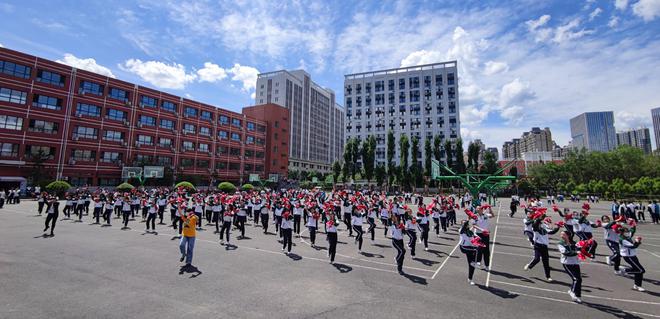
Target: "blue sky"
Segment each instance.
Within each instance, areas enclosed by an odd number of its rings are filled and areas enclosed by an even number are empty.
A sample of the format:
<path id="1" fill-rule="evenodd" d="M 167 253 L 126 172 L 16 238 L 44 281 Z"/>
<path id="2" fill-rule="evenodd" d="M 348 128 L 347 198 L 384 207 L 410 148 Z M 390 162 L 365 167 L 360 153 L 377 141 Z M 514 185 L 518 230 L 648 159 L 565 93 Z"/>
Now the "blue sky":
<path id="1" fill-rule="evenodd" d="M 0 1 L 0 45 L 160 89 L 236 111 L 251 103 L 257 73 L 280 69 L 306 68 L 316 82 L 337 91 L 338 101 L 342 101 L 343 74 L 457 59 L 459 64 L 462 134 L 465 140 L 481 138 L 487 145 L 501 147 L 503 141 L 516 137 L 533 126 L 550 127 L 559 145 L 566 145 L 570 137 L 567 119 L 585 111 L 613 110 L 618 130 L 651 125 L 650 109 L 660 105 L 660 0 L 520 1 L 302 1 L 134 1 Z"/>

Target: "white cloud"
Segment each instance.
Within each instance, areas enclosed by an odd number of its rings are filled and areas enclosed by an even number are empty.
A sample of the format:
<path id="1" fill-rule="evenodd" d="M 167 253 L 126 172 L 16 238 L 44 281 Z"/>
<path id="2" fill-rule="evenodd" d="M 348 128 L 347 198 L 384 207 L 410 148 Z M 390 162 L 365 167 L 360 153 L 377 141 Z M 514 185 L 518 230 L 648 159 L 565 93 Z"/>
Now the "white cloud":
<path id="1" fill-rule="evenodd" d="M 545 25 L 550 21 L 551 17 L 550 15 L 546 14 L 540 17 L 536 20 L 530 20 L 526 21 L 526 25 L 527 25 L 530 31 L 534 31 L 541 27 Z"/>
<path id="2" fill-rule="evenodd" d="M 0 42 L 0 47 L 4 47 L 5 46 L 1 43 Z"/>
<path id="3" fill-rule="evenodd" d="M 196 75 L 192 73 L 186 73 L 186 69 L 183 65 L 174 63 L 169 64 L 158 61 L 142 61 L 139 59 L 129 59 L 123 64 L 118 65 L 122 70 L 136 74 L 145 81 L 159 88 L 170 89 L 183 89 L 189 83 L 196 79 Z"/>
<path id="4" fill-rule="evenodd" d="M 530 83 L 521 81 L 519 78 L 515 78 L 514 80 L 504 85 L 501 90 L 500 95 L 499 102 L 502 107 L 508 107 L 525 103 L 535 97 L 535 93 L 530 87 Z"/>
<path id="5" fill-rule="evenodd" d="M 564 42 L 580 38 L 586 35 L 592 34 L 594 31 L 592 30 L 582 29 L 578 31 L 573 31 L 580 26 L 581 22 L 580 18 L 575 18 L 567 23 L 556 28 L 555 35 L 553 41 L 557 43 L 564 43 Z"/>
<path id="6" fill-rule="evenodd" d="M 487 107 L 478 108 L 473 105 L 462 105 L 460 108 L 460 115 L 461 125 L 476 126 L 483 122 L 488 116 L 489 112 Z"/>
<path id="7" fill-rule="evenodd" d="M 617 131 L 620 131 L 632 129 L 637 129 L 643 127 L 652 127 L 652 123 L 651 118 L 649 115 L 650 111 L 645 113 L 641 113 L 624 111 L 620 111 L 615 113 L 615 127 Z"/>
<path id="8" fill-rule="evenodd" d="M 155 41 L 156 33 L 146 28 L 141 25 L 143 19 L 137 16 L 137 15 L 134 11 L 126 9 L 121 9 L 117 11 L 118 16 L 117 25 L 121 36 L 135 47 L 150 56 L 151 56 L 165 48 L 156 44 Z"/>
<path id="9" fill-rule="evenodd" d="M 615 0 L 615 5 L 616 9 L 623 11 L 624 11 L 627 9 L 628 3 L 630 1 L 626 0 Z"/>
<path id="10" fill-rule="evenodd" d="M 242 82 L 242 89 L 249 92 L 251 90 L 255 89 L 257 79 L 259 72 L 256 68 L 248 66 L 243 66 L 237 63 L 231 68 L 227 70 L 227 73 L 232 74 L 232 81 L 238 81 Z"/>
<path id="11" fill-rule="evenodd" d="M 634 14 L 642 18 L 646 22 L 653 20 L 657 17 L 660 17 L 660 0 L 640 0 L 632 6 Z"/>
<path id="12" fill-rule="evenodd" d="M 486 62 L 485 63 L 484 70 L 484 74 L 487 75 L 491 75 L 503 72 L 507 72 L 509 70 L 509 66 L 506 62 L 488 61 Z"/>
<path id="13" fill-rule="evenodd" d="M 197 70 L 197 74 L 200 82 L 216 82 L 221 80 L 227 77 L 227 72 L 223 68 L 216 64 L 209 62 L 204 62 L 204 68 Z"/>
<path id="14" fill-rule="evenodd" d="M 433 51 L 422 50 L 416 51 L 411 53 L 403 59 L 401 61 L 400 66 L 403 67 L 411 66 L 428 64 L 440 62 L 444 61 L 444 55 L 437 51 Z"/>
<path id="15" fill-rule="evenodd" d="M 589 14 L 589 21 L 592 21 L 602 13 L 604 11 L 599 7 L 595 9 Z"/>
<path id="16" fill-rule="evenodd" d="M 66 53 L 62 60 L 56 60 L 56 62 L 68 65 L 76 68 L 85 70 L 103 75 L 110 77 L 115 78 L 115 76 L 110 69 L 101 65 L 97 64 L 96 60 L 92 58 L 78 58 L 72 54 Z"/>
<path id="17" fill-rule="evenodd" d="M 619 17 L 612 15 L 608 22 L 608 26 L 611 28 L 616 28 L 618 26 L 619 22 Z"/>

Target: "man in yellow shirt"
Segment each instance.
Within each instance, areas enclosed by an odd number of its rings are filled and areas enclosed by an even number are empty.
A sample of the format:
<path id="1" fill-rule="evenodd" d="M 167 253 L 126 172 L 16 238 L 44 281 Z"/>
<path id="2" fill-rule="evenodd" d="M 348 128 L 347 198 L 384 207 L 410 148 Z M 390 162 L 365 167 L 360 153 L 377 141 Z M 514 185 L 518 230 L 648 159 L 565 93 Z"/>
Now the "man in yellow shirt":
<path id="1" fill-rule="evenodd" d="M 183 262 L 185 258 L 186 266 L 190 266 L 192 261 L 195 242 L 196 231 L 197 217 L 192 211 L 188 211 L 186 214 L 181 216 L 182 224 L 183 224 L 182 235 L 179 246 L 181 254 L 180 262 Z"/>

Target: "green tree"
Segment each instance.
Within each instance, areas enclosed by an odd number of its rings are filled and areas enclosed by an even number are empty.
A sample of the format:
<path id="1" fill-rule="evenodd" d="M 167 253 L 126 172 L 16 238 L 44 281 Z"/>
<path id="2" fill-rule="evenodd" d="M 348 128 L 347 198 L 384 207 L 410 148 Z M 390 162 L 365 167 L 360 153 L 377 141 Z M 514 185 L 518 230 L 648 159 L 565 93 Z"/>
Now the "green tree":
<path id="1" fill-rule="evenodd" d="M 346 141 L 344 148 L 343 160 L 344 163 L 342 169 L 343 180 L 344 184 L 348 180 L 350 175 L 351 175 L 351 167 L 353 162 L 352 157 L 352 148 L 353 140 L 354 139 L 350 138 Z"/>
<path id="2" fill-rule="evenodd" d="M 375 167 L 375 176 L 376 182 L 378 186 L 382 186 L 384 181 L 385 181 L 387 173 L 386 170 L 385 166 L 382 164 L 380 164 Z"/>
<path id="3" fill-rule="evenodd" d="M 467 155 L 468 153 L 467 171 L 473 173 L 477 173 L 478 171 L 478 158 L 480 150 L 479 146 L 476 144 L 472 142 L 468 143 L 468 148 Z"/>
<path id="4" fill-rule="evenodd" d="M 374 135 L 369 135 L 362 146 L 362 159 L 364 170 L 364 176 L 367 180 L 369 183 L 374 175 L 375 157 L 376 143 L 376 139 Z"/>
<path id="5" fill-rule="evenodd" d="M 387 134 L 387 155 L 386 153 L 387 159 L 387 170 L 388 176 L 387 180 L 388 186 L 392 184 L 397 174 L 396 169 L 394 162 L 395 151 L 396 147 L 395 142 L 395 137 L 393 131 L 389 130 Z"/>
<path id="6" fill-rule="evenodd" d="M 332 171 L 333 178 L 333 182 L 336 183 L 338 182 L 340 174 L 341 174 L 342 166 L 339 161 L 335 161 L 333 164 L 332 168 L 333 172 Z"/>
<path id="7" fill-rule="evenodd" d="M 361 141 L 359 139 L 355 138 L 354 138 L 352 143 L 351 146 L 351 158 L 352 162 L 351 169 L 351 176 L 354 181 L 355 177 L 361 170 L 359 163 L 360 157 L 360 151 L 359 153 Z"/>
<path id="8" fill-rule="evenodd" d="M 439 135 L 435 135 L 433 141 L 433 151 L 434 159 L 439 162 L 441 161 L 442 153 L 441 147 L 442 145 L 442 140 Z"/>
<path id="9" fill-rule="evenodd" d="M 411 168 L 411 174 L 413 181 L 415 187 L 419 187 L 422 183 L 422 169 L 420 165 L 419 159 L 420 149 L 419 141 L 419 137 L 413 135 L 412 139 L 411 152 L 412 163 Z"/>
<path id="10" fill-rule="evenodd" d="M 401 186 L 407 188 L 409 185 L 409 167 L 408 163 L 410 143 L 406 134 L 401 134 L 399 142 L 400 154 L 400 163 L 399 168 L 400 166 L 399 173 L 400 177 L 399 178 Z"/>
<path id="11" fill-rule="evenodd" d="M 482 170 L 483 173 L 490 174 L 494 174 L 499 168 L 497 162 L 497 160 L 492 152 L 485 152 L 484 157 L 484 164 Z"/>
<path id="12" fill-rule="evenodd" d="M 452 147 L 452 144 L 450 140 L 446 140 L 445 143 L 445 147 L 444 147 L 446 158 L 446 166 L 451 169 L 454 170 L 455 168 L 453 162 L 454 155 L 454 151 Z"/>
<path id="13" fill-rule="evenodd" d="M 424 175 L 428 177 L 431 177 L 432 155 L 433 149 L 432 151 L 431 139 L 427 137 L 426 139 L 425 137 L 425 146 L 424 148 L 425 152 L 424 171 Z"/>
<path id="14" fill-rule="evenodd" d="M 456 160 L 455 169 L 458 174 L 462 174 L 466 173 L 466 168 L 463 154 L 464 154 L 462 139 L 458 138 L 456 142 L 456 148 L 455 152 Z"/>

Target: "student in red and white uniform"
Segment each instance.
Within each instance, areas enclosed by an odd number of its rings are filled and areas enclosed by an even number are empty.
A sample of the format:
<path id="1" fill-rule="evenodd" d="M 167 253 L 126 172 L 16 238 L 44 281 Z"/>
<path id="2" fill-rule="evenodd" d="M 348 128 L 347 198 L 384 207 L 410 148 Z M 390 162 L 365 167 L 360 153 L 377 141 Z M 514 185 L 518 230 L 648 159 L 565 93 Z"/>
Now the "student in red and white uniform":
<path id="1" fill-rule="evenodd" d="M 310 236 L 310 242 L 312 247 L 314 248 L 315 246 L 316 233 L 318 226 L 318 221 L 320 217 L 320 215 L 317 210 L 316 206 L 312 206 L 306 210 L 307 217 L 307 221 L 306 225 L 308 229 Z"/>
<path id="2" fill-rule="evenodd" d="M 551 220 L 548 218 L 540 217 L 535 219 L 532 225 L 534 232 L 534 250 L 535 254 L 533 259 L 529 263 L 524 266 L 524 270 L 530 270 L 540 261 L 542 261 L 545 275 L 548 282 L 552 282 L 552 279 L 550 275 L 549 256 L 548 250 L 549 240 L 549 235 L 555 234 L 559 231 L 559 227 L 551 227 Z"/>
<path id="3" fill-rule="evenodd" d="M 375 221 L 378 215 L 378 206 L 374 204 L 368 210 L 367 221 L 369 225 L 368 231 L 366 231 L 370 234 L 370 238 L 373 243 L 375 240 L 375 231 L 376 225 Z"/>
<path id="4" fill-rule="evenodd" d="M 387 204 L 383 203 L 380 208 L 380 219 L 384 229 L 384 237 L 387 237 L 387 233 L 390 225 L 391 217 L 391 213 L 389 209 L 385 206 Z"/>
<path id="5" fill-rule="evenodd" d="M 642 239 L 640 236 L 633 238 L 636 229 L 634 220 L 629 220 L 629 225 L 632 225 L 630 229 L 623 227 L 621 229 L 621 233 L 619 242 L 620 246 L 620 253 L 623 258 L 631 267 L 625 269 L 625 273 L 634 276 L 634 282 L 633 289 L 642 292 L 646 291 L 642 286 L 645 270 L 639 261 L 636 250 L 642 244 Z"/>
<path id="6" fill-rule="evenodd" d="M 223 245 L 225 244 L 224 237 L 226 237 L 226 244 L 229 245 L 230 243 L 230 236 L 231 224 L 233 219 L 234 211 L 234 205 L 226 205 L 223 212 L 222 217 L 222 226 L 220 232 L 220 244 Z"/>
<path id="7" fill-rule="evenodd" d="M 293 217 L 290 211 L 287 208 L 282 214 L 282 223 L 281 221 L 280 229 L 283 239 L 282 244 L 283 242 L 282 250 L 287 254 L 291 253 L 292 245 L 292 235 L 293 221 Z"/>
<path id="8" fill-rule="evenodd" d="M 392 240 L 392 245 L 397 252 L 395 259 L 397 267 L 399 274 L 403 274 L 403 265 L 406 249 L 405 251 L 403 240 L 403 233 L 406 227 L 403 221 L 398 218 L 394 215 L 392 215 L 392 221 L 389 227 L 391 232 Z"/>
<path id="9" fill-rule="evenodd" d="M 329 245 L 328 248 L 328 256 L 330 259 L 330 264 L 334 263 L 335 256 L 338 239 L 337 234 L 337 228 L 339 223 L 335 216 L 333 212 L 327 212 L 327 220 L 325 224 L 327 240 Z"/>
<path id="10" fill-rule="evenodd" d="M 477 227 L 475 227 L 475 231 L 476 235 L 480 237 L 482 242 L 484 243 L 484 246 L 478 248 L 476 258 L 477 266 L 481 266 L 482 258 L 484 261 L 484 270 L 489 271 L 490 259 L 490 253 L 489 230 L 489 219 L 495 216 L 491 212 L 490 206 L 483 206 L 477 209 L 477 218 L 474 222 Z"/>
<path id="11" fill-rule="evenodd" d="M 156 203 L 151 199 L 147 202 L 146 206 L 148 210 L 147 212 L 148 214 L 146 221 L 146 231 L 149 232 L 150 230 L 155 233 L 155 221 L 157 216 L 158 210 Z"/>
<path id="12" fill-rule="evenodd" d="M 560 260 L 567 274 L 571 277 L 572 281 L 571 289 L 568 292 L 574 302 L 581 303 L 581 293 L 582 279 L 579 262 L 578 253 L 578 248 L 575 243 L 571 238 L 569 231 L 562 231 L 561 236 L 561 240 L 558 244 L 558 249 L 561 254 Z"/>
<path id="13" fill-rule="evenodd" d="M 428 242 L 429 232 L 430 228 L 428 215 L 426 210 L 423 206 L 419 206 L 419 211 L 417 215 L 417 224 L 420 231 L 420 241 L 424 246 L 424 250 L 428 252 Z"/>
<path id="14" fill-rule="evenodd" d="M 410 249 L 411 253 L 411 257 L 415 258 L 415 252 L 417 237 L 417 221 L 410 210 L 406 211 L 405 233 L 409 238 L 408 245 L 407 245 Z"/>
<path id="15" fill-rule="evenodd" d="M 467 260 L 468 266 L 468 281 L 470 285 L 474 285 L 473 276 L 476 264 L 477 247 L 473 243 L 474 234 L 471 226 L 469 220 L 461 220 L 461 227 L 459 230 L 459 245 L 461 252 L 465 254 Z"/>
<path id="16" fill-rule="evenodd" d="M 350 223 L 352 224 L 353 229 L 356 232 L 355 243 L 358 244 L 358 252 L 362 253 L 363 235 L 364 232 L 362 227 L 365 214 L 366 206 L 361 204 L 357 205 L 353 212 Z"/>

